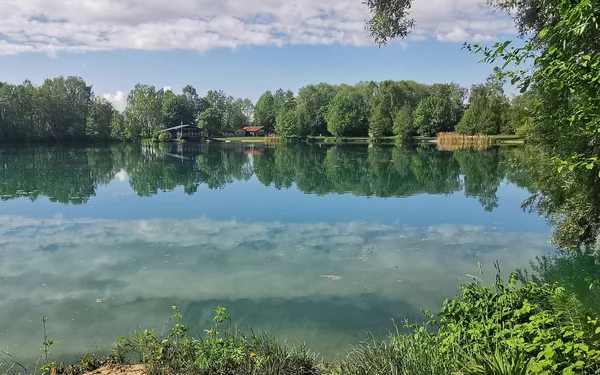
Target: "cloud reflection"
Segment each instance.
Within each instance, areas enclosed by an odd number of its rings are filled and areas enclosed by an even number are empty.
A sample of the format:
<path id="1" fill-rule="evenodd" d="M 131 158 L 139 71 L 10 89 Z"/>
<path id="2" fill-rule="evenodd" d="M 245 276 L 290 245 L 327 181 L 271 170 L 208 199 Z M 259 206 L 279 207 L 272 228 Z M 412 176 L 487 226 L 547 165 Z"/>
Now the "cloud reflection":
<path id="1" fill-rule="evenodd" d="M 477 261 L 490 271 L 493 261 L 499 260 L 506 273 L 523 266 L 537 255 L 552 251 L 546 235 L 504 232 L 476 226 L 447 225 L 423 228 L 361 222 L 343 223 L 299 223 L 215 221 L 208 219 L 181 220 L 163 219 L 137 221 L 38 219 L 15 216 L 0 216 L 0 306 L 3 316 L 0 325 L 0 349 L 32 356 L 38 353 L 39 315 L 50 316 L 50 334 L 58 340 L 55 352 L 81 354 L 82 348 L 93 349 L 95 342 L 105 348 L 119 336 L 138 327 L 161 327 L 173 303 L 182 307 L 189 323 L 200 330 L 209 324 L 212 309 L 218 304 L 225 304 L 239 323 L 274 328 L 283 336 L 303 338 L 321 350 L 339 349 L 367 330 L 384 333 L 391 327 L 391 319 L 419 318 L 419 307 L 437 309 L 442 301 L 455 293 L 457 284 L 468 279 L 465 273 L 477 273 Z M 321 275 L 339 275 L 342 280 L 329 280 Z"/>

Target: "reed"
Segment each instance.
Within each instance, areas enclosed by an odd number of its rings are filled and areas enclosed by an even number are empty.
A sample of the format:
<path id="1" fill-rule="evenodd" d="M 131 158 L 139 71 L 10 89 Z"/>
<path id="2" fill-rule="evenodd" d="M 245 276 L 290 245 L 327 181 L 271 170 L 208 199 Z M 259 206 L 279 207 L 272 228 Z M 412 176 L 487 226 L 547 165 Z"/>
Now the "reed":
<path id="1" fill-rule="evenodd" d="M 493 138 L 486 135 L 464 135 L 453 132 L 442 132 L 438 134 L 436 143 L 439 150 L 444 151 L 452 151 L 466 149 L 478 150 L 479 151 L 489 148 L 493 143 Z"/>

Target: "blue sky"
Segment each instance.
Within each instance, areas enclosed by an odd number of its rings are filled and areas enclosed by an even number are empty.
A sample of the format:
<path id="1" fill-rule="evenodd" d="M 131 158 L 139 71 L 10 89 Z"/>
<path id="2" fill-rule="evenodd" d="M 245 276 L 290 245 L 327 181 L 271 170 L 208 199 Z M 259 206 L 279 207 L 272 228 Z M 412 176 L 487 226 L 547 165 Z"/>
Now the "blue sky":
<path id="1" fill-rule="evenodd" d="M 137 83 L 171 87 L 176 92 L 189 83 L 202 94 L 211 89 L 221 89 L 236 97 L 247 97 L 255 101 L 264 91 L 280 88 L 295 90 L 311 82 L 354 83 L 363 80 L 408 79 L 426 83 L 454 81 L 466 86 L 483 81 L 491 72 L 491 67 L 478 64 L 479 57 L 460 49 L 464 41 L 490 43 L 515 36 L 511 20 L 494 13 L 485 5 L 485 0 L 414 0 L 412 11 L 417 26 L 408 40 L 379 48 L 370 40 L 363 26 L 368 13 L 360 0 L 342 0 L 330 3 L 317 0 L 298 0 L 284 3 L 274 0 L 224 0 L 219 2 L 206 0 L 107 0 L 81 1 L 75 4 L 67 0 L 30 0 L 23 2 L 0 0 L 0 47 L 0 80 L 18 84 L 27 78 L 38 84 L 46 78 L 61 75 L 79 75 L 92 85 L 97 95 L 105 94 L 117 105 L 122 105 L 129 90 Z"/>

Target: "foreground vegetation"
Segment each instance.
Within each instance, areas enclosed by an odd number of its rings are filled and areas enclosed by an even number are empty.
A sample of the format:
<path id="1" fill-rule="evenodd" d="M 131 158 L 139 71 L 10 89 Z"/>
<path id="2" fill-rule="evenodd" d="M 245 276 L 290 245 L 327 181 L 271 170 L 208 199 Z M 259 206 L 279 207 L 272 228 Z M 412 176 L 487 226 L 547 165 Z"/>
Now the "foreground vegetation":
<path id="1" fill-rule="evenodd" d="M 488 285 L 474 276 L 472 282 L 460 286 L 460 294 L 444 302 L 437 315 L 424 310 L 425 325 L 406 322 L 402 328 L 395 328 L 387 339 L 369 338 L 351 347 L 332 361 L 325 361 L 305 345 L 283 343 L 266 333 L 251 331 L 247 334 L 233 325 L 224 307 L 216 308 L 212 326 L 202 335 L 192 334 L 190 328 L 182 324 L 182 311 L 175 306 L 173 315 L 163 328 L 171 327 L 166 334 L 140 329 L 118 340 L 109 355 L 101 358 L 87 353 L 77 363 L 66 366 L 53 362 L 50 350 L 54 342 L 46 334 L 46 319 L 42 318 L 44 340 L 40 362 L 34 366 L 22 366 L 4 356 L 5 362 L 14 364 L 5 373 L 46 373 L 76 375 L 107 365 L 142 363 L 147 374 L 275 374 L 386 375 L 391 374 L 414 375 L 471 374 L 476 375 L 596 374 L 600 369 L 600 326 L 597 304 L 582 302 L 581 297 L 597 297 L 597 293 L 582 295 L 564 279 L 553 282 L 531 281 L 531 276 L 522 272 L 510 275 L 508 282 L 502 281 L 497 264 L 496 281 Z M 534 267 L 535 277 L 551 281 L 548 272 L 566 266 L 580 264 L 581 256 L 597 256 L 590 253 L 580 253 L 574 259 L 555 256 L 537 261 L 544 269 Z"/>

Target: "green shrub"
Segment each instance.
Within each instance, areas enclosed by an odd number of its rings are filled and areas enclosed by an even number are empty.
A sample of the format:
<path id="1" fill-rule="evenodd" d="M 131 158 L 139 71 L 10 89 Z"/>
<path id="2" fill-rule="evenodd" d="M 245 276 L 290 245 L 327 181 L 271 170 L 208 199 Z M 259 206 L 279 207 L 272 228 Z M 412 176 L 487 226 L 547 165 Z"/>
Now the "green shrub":
<path id="1" fill-rule="evenodd" d="M 242 333 L 232 328 L 225 308 L 220 307 L 215 310 L 214 327 L 205 331 L 207 336 L 195 338 L 188 334 L 189 328 L 181 323 L 182 314 L 178 308 L 174 306 L 175 314 L 171 317 L 177 321 L 166 338 L 157 338 L 152 330 L 145 330 L 134 333 L 124 340 L 132 353 L 138 354 L 140 362 L 146 365 L 150 375 L 177 374 L 311 374 L 319 373 L 319 363 L 316 356 L 303 346 L 293 346 L 281 345 L 273 337 L 263 333 L 247 337 Z"/>
<path id="2" fill-rule="evenodd" d="M 586 310 L 577 298 L 557 285 L 528 283 L 520 286 L 516 286 L 516 276 L 512 275 L 507 285 L 499 277 L 489 288 L 478 281 L 462 286 L 460 294 L 455 298 L 445 302 L 439 315 L 438 334 L 443 352 L 456 352 L 458 349 L 465 358 L 475 358 L 485 353 L 490 354 L 499 351 L 515 351 L 519 353 L 525 353 L 531 362 L 530 374 L 548 374 L 555 373 L 572 374 L 594 374 L 600 370 L 600 349 L 598 320 L 589 318 Z"/>
<path id="3" fill-rule="evenodd" d="M 170 133 L 168 132 L 160 132 L 158 136 L 158 141 L 163 142 L 167 142 L 171 141 L 172 137 Z"/>

